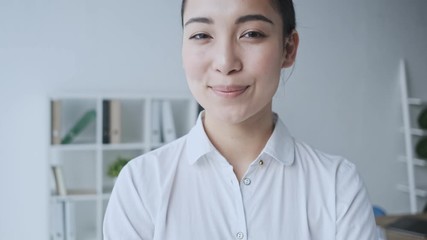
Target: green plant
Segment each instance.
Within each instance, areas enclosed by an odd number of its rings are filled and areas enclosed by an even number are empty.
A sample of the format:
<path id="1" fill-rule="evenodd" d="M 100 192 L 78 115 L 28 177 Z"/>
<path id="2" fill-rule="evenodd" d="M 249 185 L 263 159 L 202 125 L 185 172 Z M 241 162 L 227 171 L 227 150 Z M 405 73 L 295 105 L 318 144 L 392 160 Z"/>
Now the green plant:
<path id="1" fill-rule="evenodd" d="M 111 177 L 117 177 L 124 166 L 128 163 L 130 159 L 119 157 L 109 166 L 107 174 Z"/>
<path id="2" fill-rule="evenodd" d="M 423 109 L 420 114 L 418 118 L 418 123 L 420 128 L 423 129 L 427 129 L 427 107 Z"/>
<path id="3" fill-rule="evenodd" d="M 427 137 L 424 137 L 420 139 L 416 145 L 416 146 L 415 150 L 419 158 L 427 160 Z"/>

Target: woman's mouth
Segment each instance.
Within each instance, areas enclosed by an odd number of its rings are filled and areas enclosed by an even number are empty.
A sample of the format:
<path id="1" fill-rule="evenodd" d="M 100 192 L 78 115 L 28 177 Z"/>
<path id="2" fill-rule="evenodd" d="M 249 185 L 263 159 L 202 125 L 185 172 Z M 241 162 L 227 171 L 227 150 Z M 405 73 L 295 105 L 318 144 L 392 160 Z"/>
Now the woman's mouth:
<path id="1" fill-rule="evenodd" d="M 249 87 L 250 86 L 244 85 L 246 86 L 230 85 L 227 86 L 223 85 L 219 85 L 217 86 L 210 86 L 211 90 L 217 95 L 228 98 L 234 98 L 239 96 L 245 92 Z"/>

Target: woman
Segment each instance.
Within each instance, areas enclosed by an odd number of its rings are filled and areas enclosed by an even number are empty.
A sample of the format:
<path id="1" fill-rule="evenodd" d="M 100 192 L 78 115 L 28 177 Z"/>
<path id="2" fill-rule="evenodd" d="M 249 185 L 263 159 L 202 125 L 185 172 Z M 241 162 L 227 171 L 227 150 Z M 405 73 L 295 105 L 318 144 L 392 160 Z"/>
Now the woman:
<path id="1" fill-rule="evenodd" d="M 110 199 L 104 222 L 104 239 L 214 239 L 247 239 L 262 240 L 287 239 L 298 240 L 313 239 L 326 240 L 337 239 L 354 240 L 375 239 L 375 222 L 365 188 L 353 164 L 344 159 L 323 153 L 293 139 L 280 119 L 272 110 L 272 98 L 278 87 L 281 69 L 293 66 L 300 40 L 296 31 L 293 4 L 291 0 L 187 0 L 182 3 L 183 42 L 182 51 L 183 65 L 191 92 L 204 109 L 192 130 L 185 136 L 161 148 L 133 160 L 122 170 Z"/>

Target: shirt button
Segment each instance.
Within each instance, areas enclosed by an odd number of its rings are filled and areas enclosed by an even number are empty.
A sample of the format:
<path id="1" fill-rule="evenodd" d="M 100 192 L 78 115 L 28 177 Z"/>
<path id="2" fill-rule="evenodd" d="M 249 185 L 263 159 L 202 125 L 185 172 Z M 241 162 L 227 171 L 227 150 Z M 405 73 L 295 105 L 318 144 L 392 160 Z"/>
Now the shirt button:
<path id="1" fill-rule="evenodd" d="M 243 182 L 245 185 L 250 185 L 251 184 L 251 180 L 249 178 L 245 178 L 244 177 Z"/>
<path id="2" fill-rule="evenodd" d="M 236 238 L 239 239 L 243 239 L 244 238 L 244 234 L 242 232 L 238 232 L 236 235 Z"/>
<path id="3" fill-rule="evenodd" d="M 259 162 L 259 166 L 260 164 L 262 166 L 264 163 L 263 159 L 262 161 L 261 159 Z"/>

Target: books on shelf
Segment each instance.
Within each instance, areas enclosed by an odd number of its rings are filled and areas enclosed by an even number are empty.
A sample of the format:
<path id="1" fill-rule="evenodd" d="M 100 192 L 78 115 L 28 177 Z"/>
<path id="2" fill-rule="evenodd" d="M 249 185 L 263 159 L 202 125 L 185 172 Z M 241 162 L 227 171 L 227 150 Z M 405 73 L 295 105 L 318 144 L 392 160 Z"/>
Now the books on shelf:
<path id="1" fill-rule="evenodd" d="M 63 139 L 62 138 L 61 144 L 68 144 L 72 142 L 78 134 L 82 132 L 89 124 L 95 120 L 96 116 L 96 111 L 93 109 L 86 112 L 73 126 L 68 132 Z"/>
<path id="2" fill-rule="evenodd" d="M 67 194 L 67 189 L 66 189 L 63 175 L 62 171 L 61 166 L 57 165 L 53 165 L 52 168 L 53 173 L 55 181 L 55 183 L 56 193 L 61 196 L 66 196 Z"/>
<path id="3" fill-rule="evenodd" d="M 172 108 L 171 102 L 168 100 L 154 100 L 151 105 L 151 143 L 155 146 L 163 143 L 167 143 L 177 138 L 176 134 L 175 123 Z"/>
<path id="4" fill-rule="evenodd" d="M 163 141 L 166 143 L 173 141 L 176 137 L 176 133 L 175 126 L 172 109 L 171 102 L 167 100 L 163 100 L 165 101 L 162 101 L 162 131 Z"/>
<path id="5" fill-rule="evenodd" d="M 151 143 L 154 145 L 159 145 L 161 142 L 161 102 L 157 100 L 158 101 L 153 101 L 151 107 Z"/>
<path id="6" fill-rule="evenodd" d="M 51 144 L 53 145 L 60 144 L 61 142 L 60 130 L 61 120 L 61 101 L 57 100 L 53 100 L 52 102 L 51 100 Z"/>
<path id="7" fill-rule="evenodd" d="M 108 100 L 104 100 L 102 106 L 102 116 L 103 114 L 102 121 L 102 142 L 105 144 L 111 143 L 110 142 L 110 101 Z"/>
<path id="8" fill-rule="evenodd" d="M 121 125 L 121 105 L 119 100 L 110 100 L 110 143 L 120 143 L 121 141 L 121 133 L 122 132 Z"/>
<path id="9" fill-rule="evenodd" d="M 94 95 L 67 95 L 63 97 L 55 96 L 46 101 L 47 106 L 50 110 L 51 125 L 47 133 L 49 149 L 49 157 L 48 166 L 50 194 L 49 199 L 50 209 L 52 209 L 49 239 L 91 239 L 102 238 L 102 219 L 107 201 L 112 191 L 113 181 L 106 177 L 105 164 L 113 160 L 115 154 L 125 154 L 132 158 L 152 149 L 158 148 L 164 142 L 172 141 L 177 135 L 188 131 L 193 123 L 197 105 L 191 97 L 159 96 L 152 95 L 146 96 L 110 95 L 106 96 Z M 70 144 L 58 145 L 62 143 Z"/>
<path id="10" fill-rule="evenodd" d="M 104 144 L 115 143 L 120 143 L 121 141 L 122 130 L 121 127 L 121 104 L 119 100 L 103 100 L 103 111 L 102 140 Z"/>
<path id="11" fill-rule="evenodd" d="M 61 202 L 52 202 L 51 209 L 50 208 L 51 219 L 56 219 L 53 221 L 51 221 L 50 239 L 55 240 L 65 240 L 65 221 L 64 223 L 65 215 L 65 203 Z"/>
<path id="12" fill-rule="evenodd" d="M 70 202 L 64 202 L 64 211 L 65 235 L 65 239 L 68 240 L 76 240 L 76 213 L 75 204 Z"/>

